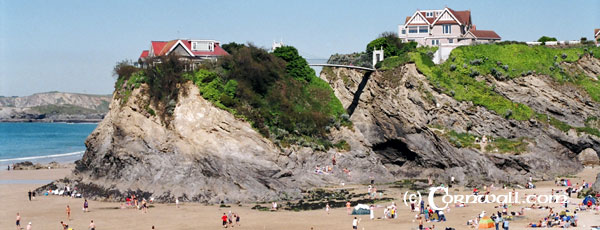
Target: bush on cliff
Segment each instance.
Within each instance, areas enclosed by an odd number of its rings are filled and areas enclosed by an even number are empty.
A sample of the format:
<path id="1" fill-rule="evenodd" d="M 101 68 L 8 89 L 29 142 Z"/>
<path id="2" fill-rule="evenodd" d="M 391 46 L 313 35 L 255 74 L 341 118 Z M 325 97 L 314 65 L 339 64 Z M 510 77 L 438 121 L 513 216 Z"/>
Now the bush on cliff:
<path id="1" fill-rule="evenodd" d="M 222 58 L 214 68 L 201 69 L 193 73 L 188 73 L 185 78 L 192 80 L 198 86 L 203 97 L 221 108 L 229 111 L 251 123 L 260 133 L 285 145 L 303 143 L 310 146 L 323 148 L 332 147 L 325 137 L 328 128 L 348 121 L 341 118 L 345 111 L 328 84 L 317 77 L 306 61 L 300 56 L 295 48 L 287 46 L 278 49 L 272 54 L 253 46 L 243 46 L 232 50 L 231 55 Z"/>

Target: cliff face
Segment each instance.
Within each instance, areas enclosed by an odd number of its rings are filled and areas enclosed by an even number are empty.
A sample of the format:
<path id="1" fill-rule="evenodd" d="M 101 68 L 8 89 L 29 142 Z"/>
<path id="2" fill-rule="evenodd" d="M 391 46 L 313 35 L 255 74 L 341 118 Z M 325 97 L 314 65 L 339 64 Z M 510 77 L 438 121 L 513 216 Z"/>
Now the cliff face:
<path id="1" fill-rule="evenodd" d="M 0 97 L 0 122 L 19 122 L 23 121 L 28 122 L 33 121 L 48 122 L 59 121 L 63 122 L 92 121 L 100 121 L 108 111 L 108 106 L 110 102 L 110 96 L 104 95 L 95 95 L 55 92 L 41 93 L 23 97 Z"/>
<path id="2" fill-rule="evenodd" d="M 351 114 L 350 119 L 365 138 L 366 145 L 374 150 L 393 175 L 398 177 L 431 176 L 447 180 L 453 175 L 460 183 L 483 181 L 499 181 L 522 182 L 529 176 L 550 179 L 554 176 L 572 174 L 582 168 L 577 155 L 585 150 L 594 154 L 600 151 L 600 139 L 596 136 L 576 132 L 573 128 L 566 133 L 554 127 L 536 120 L 522 121 L 508 120 L 480 106 L 475 106 L 469 101 L 458 101 L 447 95 L 436 92 L 423 75 L 418 72 L 414 64 L 408 64 L 394 70 L 370 74 L 346 69 L 334 69 L 322 72 L 321 77 L 332 85 L 336 95 L 349 110 Z M 493 77 L 480 77 L 482 81 L 497 85 L 495 91 L 514 101 L 528 105 L 538 112 L 549 113 L 558 119 L 574 126 L 582 126 L 586 118 L 600 115 L 599 104 L 572 86 L 558 84 L 543 76 L 529 76 L 503 82 L 496 81 Z M 451 130 L 462 133 L 467 132 L 482 137 L 516 139 L 523 138 L 526 142 L 526 150 L 518 154 L 510 153 L 499 153 L 493 149 L 479 148 L 459 148 L 451 144 L 446 135 Z M 596 59 L 594 63 L 580 64 L 592 72 L 599 67 Z"/>
<path id="3" fill-rule="evenodd" d="M 345 69 L 325 69 L 320 77 L 329 82 L 350 116 L 353 127 L 332 128 L 329 135 L 332 144 L 345 139 L 350 146 L 349 152 L 333 148 L 325 152 L 299 146 L 279 147 L 253 129 L 250 124 L 215 106 L 201 97 L 198 88 L 190 83 L 184 84 L 173 111 L 171 122 L 167 125 L 149 112 L 148 103 L 147 85 L 134 89 L 125 103 L 115 95 L 110 105 L 110 111 L 86 141 L 87 150 L 82 160 L 78 161 L 75 174 L 66 180 L 53 184 L 72 183 L 88 197 L 122 200 L 128 192 L 135 191 L 145 197 L 154 197 L 156 201 L 171 201 L 178 197 L 182 200 L 213 203 L 266 201 L 300 197 L 302 190 L 322 186 L 344 183 L 366 183 L 372 179 L 378 182 L 388 182 L 400 179 L 430 176 L 446 182 L 453 176 L 461 184 L 488 182 L 524 182 L 529 176 L 546 179 L 559 175 L 573 174 L 583 167 L 579 157 L 585 155 L 586 162 L 597 162 L 597 154 L 600 150 L 600 138 L 572 129 L 565 132 L 537 119 L 523 121 L 511 120 L 467 101 L 458 101 L 447 95 L 437 92 L 412 63 L 389 71 L 370 73 Z M 540 113 L 549 113 L 556 119 L 576 127 L 588 122 L 588 118 L 600 115 L 598 103 L 590 99 L 588 95 L 567 84 L 559 84 L 543 76 L 528 76 L 501 82 L 486 76 L 477 79 L 495 85 L 496 92 L 513 101 L 524 103 Z M 456 143 L 456 132 L 491 138 L 490 143 L 463 146 Z M 595 73 L 600 65 L 593 60 L 583 60 L 575 66 Z M 331 165 L 334 154 L 338 162 L 332 172 L 323 174 L 315 173 L 315 168 Z M 519 143 L 519 151 L 504 151 L 501 146 L 502 140 L 518 140 L 509 143 Z"/>
<path id="4" fill-rule="evenodd" d="M 360 133 L 344 128 L 332 131 L 332 140 L 342 139 L 349 140 L 352 150 L 347 153 L 332 149 L 327 152 L 314 152 L 310 149 L 295 146 L 282 150 L 253 129 L 248 123 L 236 118 L 228 112 L 217 108 L 201 97 L 196 86 L 188 82 L 186 95 L 181 94 L 174 110 L 172 122 L 167 126 L 162 124 L 158 117 L 150 115 L 140 105 L 149 98 L 143 92 L 144 86 L 133 91 L 127 103 L 121 105 L 120 99 L 114 99 L 110 106 L 110 112 L 86 141 L 87 150 L 82 160 L 77 163 L 75 179 L 84 193 L 117 200 L 122 199 L 127 191 L 142 191 L 160 201 L 174 200 L 176 196 L 184 200 L 214 203 L 220 202 L 257 201 L 299 197 L 301 189 L 345 182 L 366 182 L 371 177 L 388 181 L 392 178 L 372 152 L 361 143 Z M 337 164 L 332 174 L 318 174 L 314 172 L 316 166 L 331 165 L 331 157 L 336 154 Z M 343 168 L 351 169 L 350 176 L 343 172 Z"/>

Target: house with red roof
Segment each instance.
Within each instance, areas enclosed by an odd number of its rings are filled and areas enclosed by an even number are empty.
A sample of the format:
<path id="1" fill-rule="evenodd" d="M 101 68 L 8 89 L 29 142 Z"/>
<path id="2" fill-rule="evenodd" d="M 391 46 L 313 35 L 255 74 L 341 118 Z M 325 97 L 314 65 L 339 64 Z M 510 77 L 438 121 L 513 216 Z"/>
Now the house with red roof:
<path id="1" fill-rule="evenodd" d="M 437 46 L 446 44 L 450 46 L 469 45 L 471 44 L 497 42 L 502 38 L 492 30 L 477 30 L 475 25 L 472 22 L 471 14 L 470 10 L 457 11 L 447 7 L 441 10 L 418 10 L 411 16 L 406 17 L 404 24 L 399 25 L 398 36 L 406 42 L 413 41 L 417 42 L 421 46 Z"/>
<path id="2" fill-rule="evenodd" d="M 205 60 L 216 60 L 220 57 L 228 54 L 225 50 L 221 48 L 219 41 L 211 40 L 199 40 L 177 39 L 178 40 L 164 41 L 152 41 L 149 50 L 143 50 L 139 58 L 140 63 L 148 59 L 173 54 L 191 61 L 194 63 L 198 63 Z"/>

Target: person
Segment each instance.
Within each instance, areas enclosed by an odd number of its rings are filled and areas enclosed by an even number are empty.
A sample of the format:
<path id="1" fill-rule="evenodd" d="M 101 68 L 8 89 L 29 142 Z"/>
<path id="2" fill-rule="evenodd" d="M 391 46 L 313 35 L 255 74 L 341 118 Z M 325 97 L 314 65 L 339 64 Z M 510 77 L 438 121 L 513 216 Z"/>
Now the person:
<path id="1" fill-rule="evenodd" d="M 332 158 L 332 165 L 335 166 L 336 164 L 336 160 L 335 153 Z"/>
<path id="2" fill-rule="evenodd" d="M 68 225 L 66 224 L 62 221 L 60 223 L 63 229 L 63 230 L 67 230 L 68 229 Z"/>
<path id="3" fill-rule="evenodd" d="M 176 208 L 179 208 L 179 201 L 177 197 L 175 201 L 176 205 Z"/>
<path id="4" fill-rule="evenodd" d="M 499 230 L 500 225 L 503 223 L 502 215 L 499 212 L 498 215 L 494 220 L 495 224 L 495 229 L 498 230 Z"/>
<path id="5" fill-rule="evenodd" d="M 89 225 L 89 230 L 95 230 L 96 227 L 94 222 L 92 219 Z"/>
<path id="6" fill-rule="evenodd" d="M 504 230 L 509 230 L 509 223 L 507 219 L 504 219 L 502 226 Z"/>
<path id="7" fill-rule="evenodd" d="M 84 212 L 88 212 L 88 202 L 86 198 L 84 201 L 84 203 L 83 208 Z"/>
<path id="8" fill-rule="evenodd" d="M 360 221 L 360 220 L 357 219 L 357 217 L 354 217 L 352 225 L 353 227 L 353 229 L 358 229 L 358 225 Z"/>
<path id="9" fill-rule="evenodd" d="M 327 214 L 329 214 L 330 206 L 327 202 L 326 207 L 326 209 L 325 207 Z"/>
<path id="10" fill-rule="evenodd" d="M 232 211 L 230 210 L 227 215 L 228 221 L 228 226 L 232 226 L 233 228 L 233 224 Z"/>
<path id="11" fill-rule="evenodd" d="M 32 222 L 29 222 L 26 228 L 26 230 L 32 230 Z"/>
<path id="12" fill-rule="evenodd" d="M 374 218 L 374 207 L 372 204 L 370 207 L 370 219 L 373 220 Z"/>
<path id="13" fill-rule="evenodd" d="M 444 212 L 441 210 L 438 211 L 439 221 L 444 221 L 445 223 L 446 219 Z"/>
<path id="14" fill-rule="evenodd" d="M 221 216 L 222 222 L 222 224 L 224 228 L 227 228 L 227 221 L 228 223 L 227 218 L 226 212 L 225 214 L 224 212 L 222 218 Z"/>
<path id="15" fill-rule="evenodd" d="M 240 223 L 240 218 L 239 214 L 235 213 L 234 215 L 235 219 L 235 222 L 237 226 L 238 226 L 242 225 Z"/>
<path id="16" fill-rule="evenodd" d="M 151 229 L 155 229 L 155 228 L 154 224 L 151 228 Z"/>
<path id="17" fill-rule="evenodd" d="M 419 230 L 423 230 L 423 220 L 422 216 L 419 216 L 418 220 L 419 218 Z"/>
<path id="18" fill-rule="evenodd" d="M 145 199 L 145 197 L 142 201 L 142 207 L 143 213 L 147 213 L 147 203 Z"/>
<path id="19" fill-rule="evenodd" d="M 70 206 L 68 204 L 66 207 L 66 213 L 69 221 L 70 220 L 71 220 L 70 216 L 71 212 Z"/>
<path id="20" fill-rule="evenodd" d="M 8 165 L 7 168 L 8 171 L 10 171 L 10 165 Z"/>
<path id="21" fill-rule="evenodd" d="M 17 213 L 16 216 L 16 226 L 17 230 L 20 230 L 21 229 L 20 220 L 21 222 L 21 217 L 19 213 Z"/>
<path id="22" fill-rule="evenodd" d="M 347 210 L 347 214 L 350 215 L 351 215 L 351 205 L 350 201 L 347 201 L 346 206 Z"/>
<path id="23" fill-rule="evenodd" d="M 32 198 L 32 194 L 31 190 L 29 190 L 28 195 L 29 200 L 30 202 Z"/>

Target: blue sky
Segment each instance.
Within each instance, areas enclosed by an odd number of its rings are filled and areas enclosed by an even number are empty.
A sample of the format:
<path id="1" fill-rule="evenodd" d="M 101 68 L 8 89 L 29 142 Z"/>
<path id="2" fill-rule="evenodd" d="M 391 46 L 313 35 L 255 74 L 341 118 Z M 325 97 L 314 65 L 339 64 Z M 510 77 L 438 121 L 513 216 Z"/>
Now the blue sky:
<path id="1" fill-rule="evenodd" d="M 115 79 L 112 75 L 112 68 L 117 61 L 137 58 L 142 50 L 148 48 L 150 40 L 169 40 L 178 38 L 216 39 L 224 43 L 234 41 L 240 43 L 251 42 L 258 46 L 269 47 L 274 40 L 283 40 L 286 44 L 295 46 L 308 58 L 325 58 L 334 53 L 346 53 L 364 50 L 367 43 L 383 31 L 397 31 L 397 26 L 417 9 L 440 9 L 447 6 L 456 10 L 471 9 L 472 19 L 479 29 L 493 29 L 505 40 L 532 41 L 543 35 L 550 35 L 562 40 L 592 37 L 594 28 L 600 28 L 600 1 L 375 1 L 328 1 L 324 0 L 284 1 L 73 1 L 16 1 L 0 0 L 0 96 L 21 96 L 39 92 L 56 91 L 102 94 L 112 94 Z"/>

